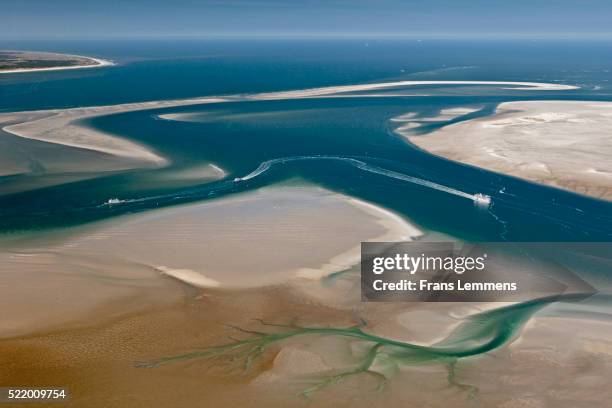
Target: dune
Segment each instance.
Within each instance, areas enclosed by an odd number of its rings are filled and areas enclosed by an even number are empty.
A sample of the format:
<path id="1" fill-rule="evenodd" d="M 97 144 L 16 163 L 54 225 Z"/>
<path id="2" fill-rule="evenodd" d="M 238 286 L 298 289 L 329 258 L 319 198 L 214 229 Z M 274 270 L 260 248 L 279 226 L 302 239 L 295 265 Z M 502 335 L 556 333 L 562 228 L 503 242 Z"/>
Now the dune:
<path id="1" fill-rule="evenodd" d="M 447 158 L 493 171 L 568 190 L 578 193 L 608 200 L 612 199 L 612 162 L 608 159 L 612 151 L 612 141 L 608 136 L 612 130 L 612 104 L 608 102 L 574 101 L 522 101 L 501 103 L 493 116 L 470 120 L 450 125 L 424 136 L 405 135 L 410 142 L 431 153 Z"/>

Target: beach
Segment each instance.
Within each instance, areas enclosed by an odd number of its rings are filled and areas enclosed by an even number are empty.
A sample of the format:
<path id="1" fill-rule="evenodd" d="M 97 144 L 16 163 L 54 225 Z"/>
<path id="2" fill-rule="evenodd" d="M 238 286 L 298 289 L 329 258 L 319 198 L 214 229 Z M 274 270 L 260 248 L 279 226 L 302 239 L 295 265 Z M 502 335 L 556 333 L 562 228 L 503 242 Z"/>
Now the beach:
<path id="1" fill-rule="evenodd" d="M 79 69 L 100 68 L 115 65 L 114 62 L 105 59 L 75 55 L 55 53 L 32 51 L 0 51 L 0 74 L 13 74 Z M 11 58 L 11 64 L 6 64 L 4 60 L 8 58 Z"/>

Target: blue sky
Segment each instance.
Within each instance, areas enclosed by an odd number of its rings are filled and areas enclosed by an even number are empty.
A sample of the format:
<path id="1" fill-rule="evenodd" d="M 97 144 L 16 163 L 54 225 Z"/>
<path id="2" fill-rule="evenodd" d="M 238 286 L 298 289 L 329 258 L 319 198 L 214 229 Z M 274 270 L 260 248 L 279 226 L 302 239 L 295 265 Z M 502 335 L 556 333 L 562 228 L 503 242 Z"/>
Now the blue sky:
<path id="1" fill-rule="evenodd" d="M 407 1 L 391 0 L 366 1 L 362 0 L 310 0 L 292 1 L 270 0 L 162 0 L 122 0 L 112 1 L 64 0 L 0 0 L 0 39 L 32 38 L 153 37 L 204 37 L 208 36 L 371 37 L 461 38 L 465 37 L 488 38 L 612 38 L 612 0 L 411 0 Z"/>

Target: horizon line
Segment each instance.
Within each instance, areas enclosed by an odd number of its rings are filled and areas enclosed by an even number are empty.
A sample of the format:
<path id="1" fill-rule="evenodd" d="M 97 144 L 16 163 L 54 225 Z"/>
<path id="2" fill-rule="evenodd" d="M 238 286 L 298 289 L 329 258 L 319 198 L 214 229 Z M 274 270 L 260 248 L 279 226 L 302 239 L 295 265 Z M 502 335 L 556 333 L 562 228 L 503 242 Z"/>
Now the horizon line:
<path id="1" fill-rule="evenodd" d="M 598 33 L 579 33 L 571 32 L 559 33 L 508 33 L 504 32 L 494 33 L 387 33 L 291 33 L 281 32 L 259 33 L 205 33 L 183 34 L 123 34 L 87 35 L 79 36 L 58 34 L 54 35 L 16 35 L 10 36 L 4 35 L 0 42 L 25 40 L 23 41 L 31 41 L 75 40 L 73 41 L 133 39 L 137 40 L 190 39 L 196 40 L 219 39 L 255 40 L 260 39 L 343 39 L 366 40 L 380 40 L 389 39 L 422 41 L 427 40 L 478 40 L 483 41 L 506 40 L 612 40 L 612 32 Z"/>

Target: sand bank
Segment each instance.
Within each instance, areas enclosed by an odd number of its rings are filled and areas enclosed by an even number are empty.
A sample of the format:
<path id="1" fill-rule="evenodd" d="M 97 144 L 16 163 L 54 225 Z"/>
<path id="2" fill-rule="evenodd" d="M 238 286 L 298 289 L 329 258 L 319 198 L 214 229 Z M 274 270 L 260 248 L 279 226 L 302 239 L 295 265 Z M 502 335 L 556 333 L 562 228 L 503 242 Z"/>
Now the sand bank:
<path id="1" fill-rule="evenodd" d="M 137 162 L 131 159 L 105 154 L 91 150 L 74 148 L 57 144 L 52 144 L 16 137 L 0 131 L 0 192 L 0 196 L 24 191 L 102 176 L 110 175 L 109 171 L 120 171 L 142 166 L 152 166 L 146 162 Z"/>
<path id="2" fill-rule="evenodd" d="M 129 168 L 150 167 L 160 167 L 168 164 L 167 160 L 147 147 L 120 137 L 106 133 L 83 124 L 83 121 L 101 116 L 134 111 L 161 108 L 169 106 L 175 107 L 184 104 L 211 103 L 224 101 L 218 98 L 200 98 L 187 100 L 159 101 L 92 107 L 35 111 L 17 112 L 0 114 L 0 124 L 4 132 L 24 138 L 101 153 L 112 157 L 121 159 L 123 163 L 119 166 L 110 160 L 105 171 Z M 102 171 L 97 167 L 95 171 Z"/>
<path id="3" fill-rule="evenodd" d="M 544 184 L 603 199 L 612 199 L 612 161 L 608 159 L 612 153 L 612 140 L 608 136 L 612 131 L 612 102 L 562 101 L 522 101 L 501 103 L 493 116 L 452 124 L 425 136 L 416 136 L 404 133 L 412 143 L 434 154 L 464 163 Z"/>
<path id="4" fill-rule="evenodd" d="M 222 97 L 205 97 L 174 100 L 153 101 L 105 106 L 8 113 L 0 114 L 0 124 L 4 125 L 2 130 L 16 136 L 83 149 L 87 149 L 117 157 L 124 158 L 134 161 L 133 167 L 152 166 L 162 166 L 167 164 L 167 160 L 147 147 L 84 125 L 82 121 L 96 117 L 134 111 L 176 107 L 202 104 L 250 100 L 267 100 L 318 97 L 354 97 L 350 93 L 418 86 L 449 85 L 501 86 L 505 89 L 552 91 L 577 89 L 570 85 L 523 82 L 483 81 L 398 81 L 392 82 L 327 87 L 254 94 L 250 95 L 238 95 Z M 158 117 L 170 120 L 189 120 L 189 113 L 179 114 L 167 113 Z M 458 112 L 447 112 L 442 114 L 447 116 Z M 115 164 L 107 170 L 117 170 Z"/>
<path id="5" fill-rule="evenodd" d="M 200 287 L 250 287 L 284 283 L 295 278 L 317 278 L 353 266 L 359 259 L 359 242 L 378 239 L 403 240 L 420 235 L 419 231 L 394 214 L 354 199 L 316 187 L 280 187 L 263 189 L 225 199 L 159 210 L 122 219 L 108 224 L 69 244 L 70 250 L 85 254 L 113 256 L 150 267 L 161 273 Z"/>
<path id="6" fill-rule="evenodd" d="M 230 342 L 229 337 L 249 338 L 255 336 L 228 328 L 225 324 L 256 331 L 283 331 L 252 321 L 253 316 L 268 322 L 349 327 L 356 324 L 354 312 L 333 310 L 316 303 L 308 303 L 286 291 L 260 288 L 241 292 L 210 292 L 203 296 L 189 297 L 178 305 L 149 313 L 135 313 L 105 324 L 97 324 L 84 329 L 73 329 L 3 340 L 0 344 L 0 351 L 5 358 L 0 369 L 0 382 L 35 386 L 41 383 L 71 388 L 72 399 L 61 404 L 70 407 L 144 406 L 153 403 L 156 407 L 245 405 L 256 407 L 282 406 L 298 407 L 310 404 L 319 407 L 344 407 L 399 406 L 444 407 L 451 401 L 453 407 L 473 407 L 475 402 L 484 407 L 548 407 L 605 406 L 611 395 L 606 387 L 612 365 L 609 344 L 612 327 L 609 323 L 562 318 L 536 317 L 515 343 L 486 355 L 458 361 L 452 379 L 446 362 L 404 366 L 392 373 L 380 364 L 374 368 L 390 376 L 391 380 L 382 391 L 378 390 L 375 375 L 362 373 L 336 382 L 305 399 L 299 393 L 338 372 L 354 367 L 368 344 L 346 338 L 318 336 L 302 337 L 272 345 L 264 350 L 245 372 L 242 359 L 188 360 L 152 368 L 137 368 L 134 363 L 161 356 L 174 355 Z M 385 310 L 377 316 L 378 321 L 393 319 L 398 311 Z M 412 320 L 407 322 L 416 329 L 421 322 Z M 368 322 L 376 322 L 374 316 L 366 315 Z M 376 309 L 383 309 L 388 305 L 378 304 Z M 577 328 L 568 333 L 567 327 Z"/>
<path id="7" fill-rule="evenodd" d="M 419 235 L 420 231 L 392 213 L 336 193 L 310 186 L 306 187 L 273 187 L 209 202 L 173 207 L 115 219 L 77 228 L 67 233 L 56 233 L 32 240 L 5 241 L 0 252 L 0 274 L 3 284 L 0 288 L 0 306 L 9 317 L 0 329 L 0 337 L 24 333 L 65 322 L 80 321 L 106 305 L 110 305 L 103 315 L 110 316 L 123 313 L 112 306 L 113 302 L 128 298 L 141 306 L 148 303 L 150 307 L 168 302 L 180 295 L 181 281 L 195 287 L 251 288 L 320 278 L 323 274 L 343 270 L 359 260 L 359 248 L 355 243 L 370 240 L 406 240 Z"/>
<path id="8" fill-rule="evenodd" d="M 501 349 L 481 359 L 467 360 L 463 363 L 458 379 L 462 382 L 475 385 L 481 395 L 490 395 L 490 406 L 506 408 L 523 407 L 548 407 L 605 406 L 612 396 L 612 391 L 604 385 L 612 373 L 612 344 L 609 340 L 612 335 L 612 323 L 609 319 L 577 319 L 569 317 L 560 317 L 536 316 L 530 321 L 520 337 L 507 348 Z"/>
<path id="9" fill-rule="evenodd" d="M 389 89 L 405 87 L 428 86 L 448 85 L 457 86 L 499 86 L 503 89 L 514 90 L 528 90 L 551 91 L 569 90 L 578 89 L 578 86 L 547 83 L 525 82 L 489 81 L 397 81 L 395 82 L 387 82 L 366 84 L 335 86 L 306 89 L 302 90 L 262 93 L 254 95 L 252 99 L 284 99 L 314 97 L 352 92 L 358 92 Z"/>

